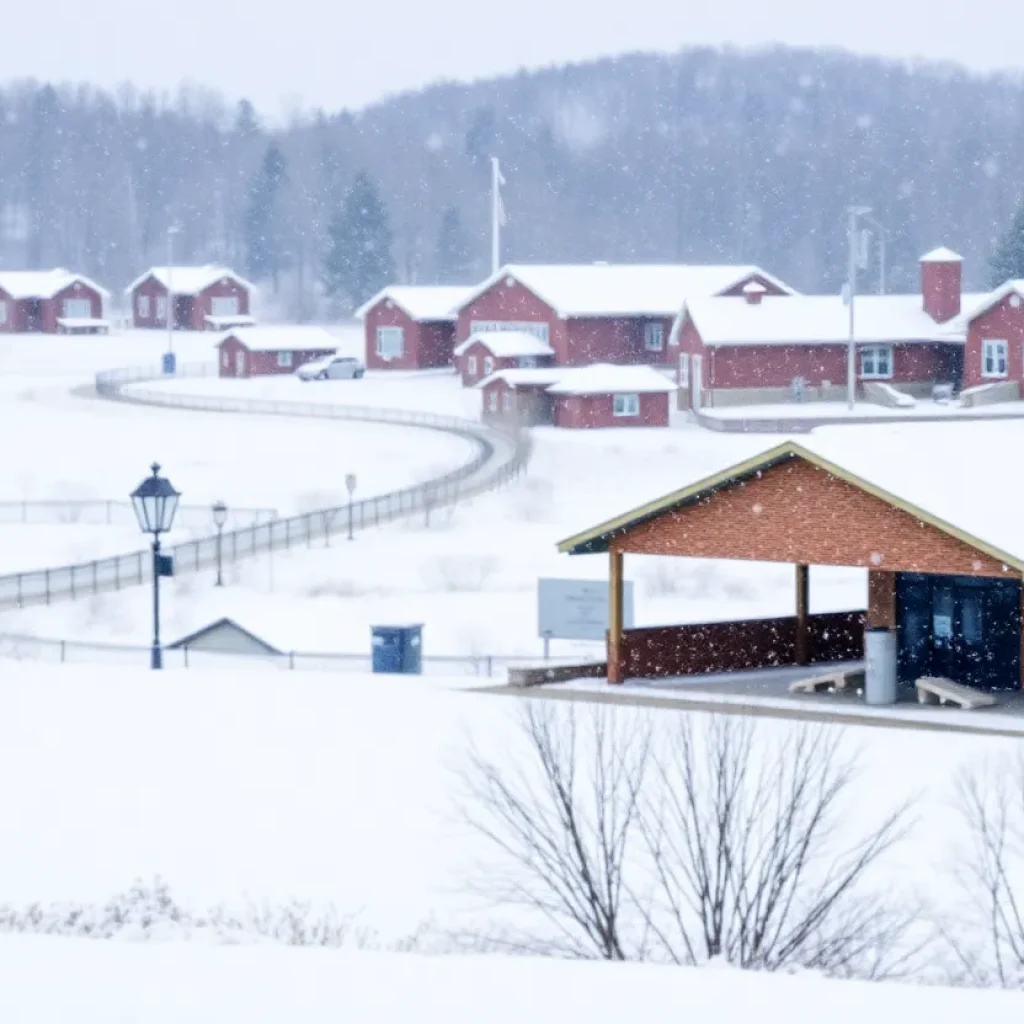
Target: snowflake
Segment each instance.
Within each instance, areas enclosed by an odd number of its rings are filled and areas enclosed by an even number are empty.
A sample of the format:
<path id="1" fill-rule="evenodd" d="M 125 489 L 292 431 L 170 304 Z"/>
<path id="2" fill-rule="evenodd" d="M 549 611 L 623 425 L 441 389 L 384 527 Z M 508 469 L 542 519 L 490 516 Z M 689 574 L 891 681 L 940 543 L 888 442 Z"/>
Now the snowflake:
<path id="1" fill-rule="evenodd" d="M 870 114 L 865 113 L 860 115 L 856 119 L 856 124 L 859 129 L 864 130 L 870 129 L 874 123 L 874 117 Z"/>
<path id="2" fill-rule="evenodd" d="M 982 163 L 983 173 L 990 179 L 997 177 L 1001 169 L 998 159 L 994 157 L 990 157 Z"/>
<path id="3" fill-rule="evenodd" d="M 444 141 L 439 132 L 431 132 L 426 138 L 424 144 L 426 149 L 430 152 L 439 152 L 444 146 Z"/>
<path id="4" fill-rule="evenodd" d="M 805 89 L 810 89 L 815 83 L 814 76 L 807 72 L 803 72 L 799 77 L 798 82 L 801 88 Z"/>

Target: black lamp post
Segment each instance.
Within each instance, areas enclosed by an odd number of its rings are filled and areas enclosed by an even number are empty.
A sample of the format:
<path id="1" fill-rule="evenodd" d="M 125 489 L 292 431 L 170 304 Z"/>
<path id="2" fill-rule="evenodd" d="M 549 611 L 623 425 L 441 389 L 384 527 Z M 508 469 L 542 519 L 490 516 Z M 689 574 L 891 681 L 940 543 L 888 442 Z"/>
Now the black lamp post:
<path id="1" fill-rule="evenodd" d="M 219 500 L 212 505 L 212 513 L 214 522 L 217 529 L 216 552 L 217 572 L 215 586 L 223 586 L 222 567 L 222 532 L 227 519 L 228 510 L 226 505 L 223 501 Z"/>
<path id="2" fill-rule="evenodd" d="M 180 495 L 166 478 L 159 476 L 160 465 L 154 462 L 151 467 L 152 474 L 142 482 L 130 496 L 141 530 L 153 536 L 153 637 L 151 659 L 151 669 L 162 669 L 162 655 L 159 630 L 159 577 L 164 576 L 173 577 L 173 559 L 160 553 L 160 534 L 169 532 L 173 523 Z"/>

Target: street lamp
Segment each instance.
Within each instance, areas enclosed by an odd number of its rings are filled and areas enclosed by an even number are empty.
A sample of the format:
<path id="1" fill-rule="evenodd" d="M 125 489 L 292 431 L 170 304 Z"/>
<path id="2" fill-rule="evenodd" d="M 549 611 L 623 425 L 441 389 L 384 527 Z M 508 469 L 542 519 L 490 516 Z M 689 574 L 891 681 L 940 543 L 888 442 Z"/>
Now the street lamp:
<path id="1" fill-rule="evenodd" d="M 228 510 L 226 505 L 221 499 L 212 504 L 212 516 L 217 529 L 216 550 L 217 573 L 215 586 L 223 586 L 222 567 L 222 537 L 223 529 L 227 519 Z"/>
<path id="2" fill-rule="evenodd" d="M 174 374 L 176 366 L 176 362 L 173 347 L 173 334 L 175 317 L 174 312 L 173 268 L 174 258 L 174 236 L 180 232 L 180 228 L 177 224 L 173 223 L 167 227 L 167 260 L 168 258 L 166 287 L 167 293 L 166 322 L 168 334 L 168 349 L 163 360 L 163 369 L 165 374 Z"/>
<path id="3" fill-rule="evenodd" d="M 180 495 L 169 481 L 159 475 L 160 465 L 155 462 L 151 465 L 152 474 L 143 481 L 130 496 L 141 530 L 153 536 L 153 635 L 151 659 L 151 669 L 162 669 L 162 655 L 159 630 L 159 580 L 161 576 L 173 577 L 173 558 L 161 554 L 160 535 L 169 532 L 173 523 Z"/>
<path id="4" fill-rule="evenodd" d="M 861 217 L 865 217 L 871 213 L 871 207 L 855 205 L 848 208 L 848 233 L 849 255 L 847 290 L 847 299 L 849 310 L 849 331 L 847 355 L 847 405 L 850 410 L 854 409 L 856 397 L 856 352 L 855 329 L 855 300 L 857 284 L 857 273 L 859 257 L 858 234 L 858 222 Z"/>
<path id="5" fill-rule="evenodd" d="M 353 540 L 353 497 L 357 483 L 357 478 L 355 474 L 350 473 L 345 476 L 345 484 L 348 495 L 348 541 Z"/>

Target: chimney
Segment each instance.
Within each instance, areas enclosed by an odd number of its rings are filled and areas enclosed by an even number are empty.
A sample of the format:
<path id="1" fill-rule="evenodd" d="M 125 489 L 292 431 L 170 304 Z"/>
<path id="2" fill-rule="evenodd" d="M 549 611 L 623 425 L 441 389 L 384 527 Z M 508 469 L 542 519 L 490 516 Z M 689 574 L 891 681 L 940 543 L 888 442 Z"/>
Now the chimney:
<path id="1" fill-rule="evenodd" d="M 745 285 L 742 290 L 742 294 L 747 304 L 752 305 L 759 305 L 767 292 L 767 288 L 757 281 L 752 280 Z"/>
<path id="2" fill-rule="evenodd" d="M 936 323 L 944 323 L 958 315 L 961 309 L 962 273 L 962 257 L 948 248 L 940 247 L 922 256 L 920 260 L 923 309 Z"/>

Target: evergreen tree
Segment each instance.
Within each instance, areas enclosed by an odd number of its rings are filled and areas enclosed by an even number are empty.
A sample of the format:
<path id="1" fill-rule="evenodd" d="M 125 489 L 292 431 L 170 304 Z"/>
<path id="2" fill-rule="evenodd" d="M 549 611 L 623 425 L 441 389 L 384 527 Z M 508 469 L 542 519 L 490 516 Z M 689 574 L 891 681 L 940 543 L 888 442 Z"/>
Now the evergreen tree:
<path id="1" fill-rule="evenodd" d="M 271 277 L 275 294 L 279 283 L 279 274 L 286 262 L 286 242 L 280 207 L 280 195 L 287 178 L 287 162 L 279 147 L 272 142 L 268 147 L 250 188 L 244 220 L 248 273 L 256 279 Z"/>
<path id="2" fill-rule="evenodd" d="M 1024 278 L 1024 202 L 1019 207 L 1009 228 L 1003 236 L 990 260 L 991 279 L 990 284 L 995 287 L 1010 279 Z"/>
<path id="3" fill-rule="evenodd" d="M 324 280 L 329 295 L 345 295 L 355 308 L 395 279 L 395 266 L 391 251 L 392 233 L 386 208 L 375 185 L 365 172 L 359 172 L 347 194 L 328 225 L 328 248 L 324 261 Z"/>
<path id="4" fill-rule="evenodd" d="M 438 280 L 445 284 L 455 284 L 462 283 L 467 279 L 469 272 L 469 251 L 458 208 L 452 206 L 447 206 L 442 209 L 438 238 L 436 259 Z"/>

